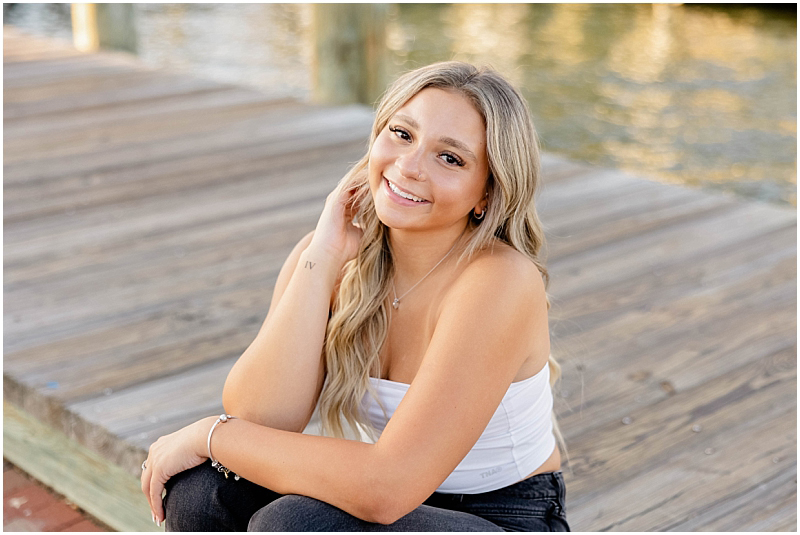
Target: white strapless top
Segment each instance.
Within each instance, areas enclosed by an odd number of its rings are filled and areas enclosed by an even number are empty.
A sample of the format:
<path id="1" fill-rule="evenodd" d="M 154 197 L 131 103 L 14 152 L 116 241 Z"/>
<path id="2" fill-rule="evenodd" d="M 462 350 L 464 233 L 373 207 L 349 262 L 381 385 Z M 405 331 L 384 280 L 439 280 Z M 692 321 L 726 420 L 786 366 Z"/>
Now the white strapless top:
<path id="1" fill-rule="evenodd" d="M 545 364 L 542 370 L 530 378 L 511 384 L 500 404 L 478 441 L 437 490 L 443 493 L 461 493 L 470 494 L 492 491 L 512 484 L 526 477 L 544 463 L 553 452 L 555 445 L 551 416 L 553 404 L 552 392 L 549 383 L 549 365 Z M 364 396 L 363 404 L 367 415 L 378 433 L 382 432 L 410 385 L 371 377 L 370 381 L 376 388 L 377 394 L 386 409 L 386 415 L 369 393 Z"/>

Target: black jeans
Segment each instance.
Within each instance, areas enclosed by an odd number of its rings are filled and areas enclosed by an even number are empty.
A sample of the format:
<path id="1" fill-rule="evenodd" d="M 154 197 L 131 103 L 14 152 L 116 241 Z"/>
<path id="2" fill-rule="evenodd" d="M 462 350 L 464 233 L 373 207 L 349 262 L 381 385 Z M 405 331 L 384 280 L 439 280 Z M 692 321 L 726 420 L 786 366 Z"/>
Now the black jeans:
<path id="1" fill-rule="evenodd" d="M 176 475 L 166 483 L 167 494 L 164 500 L 166 531 L 570 531 L 565 514 L 565 489 L 562 472 L 540 474 L 498 490 L 476 494 L 454 494 L 434 493 L 419 507 L 393 524 L 388 525 L 366 522 L 324 502 L 300 495 L 282 495 L 243 479 L 235 481 L 232 475 L 227 479 L 207 462 Z"/>

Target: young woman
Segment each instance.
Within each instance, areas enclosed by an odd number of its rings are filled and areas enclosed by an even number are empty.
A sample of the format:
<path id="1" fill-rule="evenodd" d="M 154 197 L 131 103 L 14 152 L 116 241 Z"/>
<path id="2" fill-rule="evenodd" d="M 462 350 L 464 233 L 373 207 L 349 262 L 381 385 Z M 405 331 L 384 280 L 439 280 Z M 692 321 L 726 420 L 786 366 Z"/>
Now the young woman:
<path id="1" fill-rule="evenodd" d="M 143 467 L 142 486 L 158 524 L 165 519 L 169 531 L 438 531 L 569 530 L 565 515 L 565 493 L 552 411 L 551 383 L 558 377 L 558 366 L 551 357 L 548 330 L 547 272 L 541 258 L 544 236 L 534 205 L 539 159 L 536 136 L 525 101 L 498 73 L 459 62 L 442 62 L 402 75 L 388 90 L 378 108 L 367 154 L 349 171 L 328 198 L 316 229 L 297 244 L 279 274 L 268 315 L 259 333 L 229 373 L 222 397 L 228 415 L 203 419 L 153 443 Z M 318 405 L 324 436 L 301 434 Z M 360 429 L 373 440 L 356 440 Z"/>

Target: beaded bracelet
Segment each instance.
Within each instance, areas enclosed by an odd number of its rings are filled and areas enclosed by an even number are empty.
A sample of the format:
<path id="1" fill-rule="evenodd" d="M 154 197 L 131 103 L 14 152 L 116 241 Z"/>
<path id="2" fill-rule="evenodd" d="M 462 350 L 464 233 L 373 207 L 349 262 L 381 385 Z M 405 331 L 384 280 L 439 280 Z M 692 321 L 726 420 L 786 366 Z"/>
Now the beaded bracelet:
<path id="1" fill-rule="evenodd" d="M 226 480 L 231 472 L 231 471 L 213 458 L 211 451 L 211 440 L 212 434 L 216 426 L 220 423 L 225 423 L 230 419 L 234 419 L 237 417 L 223 413 L 212 426 L 209 432 L 207 444 L 208 448 L 208 455 L 212 462 L 212 467 L 216 468 L 218 472 L 224 473 Z M 234 473 L 234 479 L 238 481 L 241 477 Z"/>

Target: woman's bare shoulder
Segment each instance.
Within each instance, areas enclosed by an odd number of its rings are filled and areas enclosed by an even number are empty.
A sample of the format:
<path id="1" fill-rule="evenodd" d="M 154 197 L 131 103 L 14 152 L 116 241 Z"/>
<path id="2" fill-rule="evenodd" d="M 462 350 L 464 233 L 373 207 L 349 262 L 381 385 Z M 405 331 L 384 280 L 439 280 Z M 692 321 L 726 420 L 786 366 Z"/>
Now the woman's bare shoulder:
<path id="1" fill-rule="evenodd" d="M 535 263 L 527 256 L 510 245 L 497 239 L 492 245 L 478 252 L 461 273 L 459 278 L 473 284 L 477 283 L 490 284 L 511 284 L 520 283 L 528 280 L 536 286 L 541 282 L 541 289 L 544 290 L 542 275 Z"/>
<path id="2" fill-rule="evenodd" d="M 546 294 L 542 275 L 535 263 L 525 255 L 507 244 L 498 241 L 492 246 L 477 252 L 465 267 L 460 272 L 448 289 L 441 302 L 437 316 L 440 316 L 445 307 L 456 305 L 475 293 L 488 294 L 493 297 L 492 302 L 485 304 L 487 311 L 506 306 L 509 299 L 514 300 L 514 296 L 523 295 L 531 301 L 540 302 L 546 308 Z"/>

